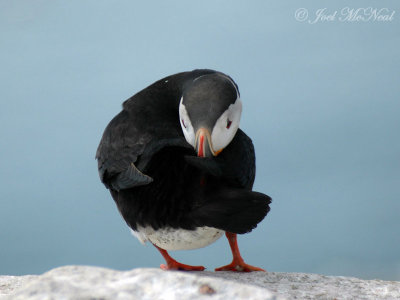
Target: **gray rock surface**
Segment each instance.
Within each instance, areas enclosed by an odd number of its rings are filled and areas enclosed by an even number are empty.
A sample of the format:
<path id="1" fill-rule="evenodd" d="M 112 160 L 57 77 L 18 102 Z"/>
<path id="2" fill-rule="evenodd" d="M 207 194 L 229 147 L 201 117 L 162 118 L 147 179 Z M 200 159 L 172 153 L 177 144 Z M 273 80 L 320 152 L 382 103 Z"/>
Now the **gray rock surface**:
<path id="1" fill-rule="evenodd" d="M 400 299 L 400 282 L 394 282 L 375 280 L 361 280 L 357 278 L 325 276 L 313 274 L 260 272 L 246 273 L 224 272 L 192 272 L 164 271 L 157 269 L 136 269 L 129 271 L 117 271 L 98 267 L 78 266 L 67 266 L 54 269 L 41 275 L 17 276 L 0 276 L 0 300 L 17 299 L 122 299 L 222 299 L 332 299 Z"/>

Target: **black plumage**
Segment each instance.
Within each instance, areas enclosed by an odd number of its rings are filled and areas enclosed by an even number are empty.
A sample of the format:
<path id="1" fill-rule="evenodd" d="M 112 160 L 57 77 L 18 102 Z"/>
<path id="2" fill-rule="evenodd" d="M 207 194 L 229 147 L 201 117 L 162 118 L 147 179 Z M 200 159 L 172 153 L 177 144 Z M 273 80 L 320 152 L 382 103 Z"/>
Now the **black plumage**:
<path id="1" fill-rule="evenodd" d="M 195 70 L 165 77 L 134 95 L 123 103 L 123 110 L 107 125 L 96 154 L 100 178 L 110 192 L 121 214 L 129 226 L 135 230 L 140 226 L 150 226 L 156 229 L 167 227 L 189 229 L 205 226 L 213 227 L 234 233 L 245 233 L 251 231 L 268 213 L 271 200 L 267 195 L 252 191 L 255 174 L 255 154 L 251 139 L 240 128 L 231 142 L 218 156 L 210 158 L 197 157 L 194 149 L 185 139 L 180 126 L 178 108 L 181 97 L 199 76 L 210 76 L 211 83 L 213 75 L 227 75 L 211 70 Z M 232 87 L 222 87 L 224 97 L 233 97 Z M 212 118 L 216 118 L 221 112 L 214 108 Z M 218 85 L 215 89 L 222 90 Z"/>

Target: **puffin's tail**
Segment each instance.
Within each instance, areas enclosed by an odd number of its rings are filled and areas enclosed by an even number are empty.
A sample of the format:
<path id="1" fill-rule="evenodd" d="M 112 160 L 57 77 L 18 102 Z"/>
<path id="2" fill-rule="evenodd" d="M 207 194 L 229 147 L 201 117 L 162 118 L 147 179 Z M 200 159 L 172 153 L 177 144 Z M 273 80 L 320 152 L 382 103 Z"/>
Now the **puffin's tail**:
<path id="1" fill-rule="evenodd" d="M 271 203 L 271 198 L 264 194 L 247 190 L 239 189 L 231 189 L 227 190 L 222 190 L 209 196 L 206 203 L 191 212 L 190 216 L 191 220 L 198 226 L 207 226 L 217 228 L 234 233 L 242 234 L 249 232 L 256 227 L 259 222 L 261 222 L 270 210 L 269 204 Z"/>

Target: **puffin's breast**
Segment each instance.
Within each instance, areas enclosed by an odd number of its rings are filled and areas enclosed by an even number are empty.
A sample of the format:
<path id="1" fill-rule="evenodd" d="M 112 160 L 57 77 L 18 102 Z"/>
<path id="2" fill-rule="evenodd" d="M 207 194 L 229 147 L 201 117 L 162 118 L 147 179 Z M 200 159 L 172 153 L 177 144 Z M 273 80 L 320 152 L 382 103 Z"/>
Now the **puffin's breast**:
<path id="1" fill-rule="evenodd" d="M 159 247 L 166 250 L 190 250 L 204 247 L 214 242 L 222 236 L 224 232 L 223 230 L 205 226 L 196 228 L 195 230 L 178 229 L 176 228 L 166 227 L 155 230 L 150 226 L 146 227 L 141 227 L 139 226 L 134 234 L 135 236 L 139 236 L 143 239 L 147 240 Z"/>

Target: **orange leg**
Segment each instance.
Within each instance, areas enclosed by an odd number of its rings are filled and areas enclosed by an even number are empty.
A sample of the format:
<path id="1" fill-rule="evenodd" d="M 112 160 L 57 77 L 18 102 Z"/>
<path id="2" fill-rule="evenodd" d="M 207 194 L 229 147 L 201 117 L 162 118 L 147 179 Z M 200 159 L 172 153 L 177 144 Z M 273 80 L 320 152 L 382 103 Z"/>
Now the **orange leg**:
<path id="1" fill-rule="evenodd" d="M 202 271 L 206 268 L 202 266 L 192 266 L 180 263 L 175 260 L 169 255 L 167 251 L 153 244 L 159 251 L 166 261 L 166 265 L 161 263 L 160 268 L 164 270 L 176 270 L 195 271 Z"/>
<path id="2" fill-rule="evenodd" d="M 226 232 L 226 236 L 229 242 L 233 257 L 233 259 L 231 263 L 225 266 L 215 269 L 215 271 L 234 271 L 245 272 L 258 271 L 262 271 L 266 272 L 263 269 L 246 264 L 240 254 L 240 253 L 237 242 L 237 234 L 228 232 Z"/>

